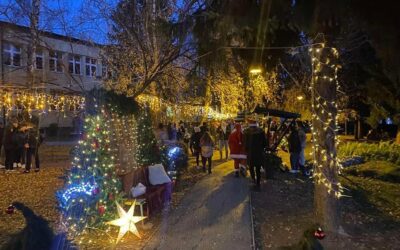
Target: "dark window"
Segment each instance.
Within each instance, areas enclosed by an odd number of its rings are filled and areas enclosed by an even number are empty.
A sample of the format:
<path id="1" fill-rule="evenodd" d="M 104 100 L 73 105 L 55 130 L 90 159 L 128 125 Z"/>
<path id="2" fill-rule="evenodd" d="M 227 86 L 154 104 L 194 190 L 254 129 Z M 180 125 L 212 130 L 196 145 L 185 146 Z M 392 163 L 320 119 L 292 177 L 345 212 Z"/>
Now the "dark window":
<path id="1" fill-rule="evenodd" d="M 43 52 L 39 50 L 37 52 L 36 50 L 35 65 L 36 69 L 43 69 Z"/>
<path id="2" fill-rule="evenodd" d="M 4 43 L 3 48 L 3 63 L 7 65 L 14 66 L 20 66 L 21 64 L 21 48 L 15 45 L 8 43 Z"/>
<path id="3" fill-rule="evenodd" d="M 86 57 L 86 67 L 85 65 L 86 71 L 86 75 L 89 76 L 96 76 L 97 66 L 97 60 L 89 57 Z"/>
<path id="4" fill-rule="evenodd" d="M 62 72 L 62 53 L 60 52 L 50 51 L 49 54 L 49 67 L 50 71 L 57 72 Z"/>
<path id="5" fill-rule="evenodd" d="M 74 74 L 76 74 L 80 75 L 81 74 L 81 70 L 80 65 L 81 65 L 80 60 L 80 56 L 76 55 L 69 55 L 69 73 Z"/>

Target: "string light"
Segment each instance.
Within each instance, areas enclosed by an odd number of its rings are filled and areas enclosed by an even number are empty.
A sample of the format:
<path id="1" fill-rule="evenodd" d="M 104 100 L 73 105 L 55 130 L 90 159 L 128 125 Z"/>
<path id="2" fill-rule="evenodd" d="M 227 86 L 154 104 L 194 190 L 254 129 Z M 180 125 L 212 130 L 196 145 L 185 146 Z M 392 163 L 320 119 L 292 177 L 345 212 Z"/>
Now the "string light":
<path id="1" fill-rule="evenodd" d="M 0 91 L 0 108 L 5 109 L 6 111 L 6 115 L 9 115 L 11 111 L 19 110 L 23 110 L 27 111 L 31 115 L 35 111 L 39 111 L 39 114 L 44 114 L 53 111 L 63 112 L 70 111 L 77 112 L 83 110 L 85 107 L 85 98 L 81 96 L 58 94 L 54 94 L 43 92 L 39 92 L 30 90 L 22 90 L 6 89 L 2 88 Z"/>
<path id="2" fill-rule="evenodd" d="M 207 116 L 219 120 L 223 120 L 232 118 L 236 116 L 236 113 L 227 112 L 223 113 L 216 111 L 210 107 L 199 105 L 186 104 L 182 103 L 178 104 L 169 102 L 158 97 L 153 95 L 141 94 L 136 99 L 139 104 L 148 106 L 153 111 L 160 112 L 164 112 L 168 113 L 167 111 L 173 107 L 173 114 L 167 114 L 167 115 L 174 116 L 179 120 L 189 120 L 194 118 L 192 117 L 196 115 L 201 116 Z"/>
<path id="3" fill-rule="evenodd" d="M 72 159 L 71 170 L 67 176 L 66 187 L 57 193 L 60 203 L 60 207 L 62 211 L 63 221 L 69 236 L 82 245 L 91 243 L 90 237 L 84 237 L 90 231 L 86 229 L 95 229 L 104 235 L 106 227 L 105 222 L 114 215 L 114 209 L 109 209 L 114 201 L 120 199 L 122 194 L 120 193 L 121 187 L 120 181 L 115 172 L 115 164 L 116 160 L 109 150 L 112 146 L 110 142 L 111 132 L 111 115 L 102 108 L 97 115 L 90 115 L 85 118 L 85 132 L 82 139 L 74 150 L 74 156 Z"/>
<path id="4" fill-rule="evenodd" d="M 336 174 L 340 174 L 342 167 L 336 155 L 336 146 L 338 145 L 337 128 L 337 116 L 336 114 L 338 106 L 334 100 L 326 100 L 317 90 L 316 85 L 322 81 L 326 81 L 335 84 L 336 92 L 340 91 L 340 86 L 337 74 L 341 66 L 332 62 L 333 61 L 337 61 L 339 56 L 338 51 L 334 48 L 326 48 L 324 44 L 320 44 L 310 48 L 309 51 L 311 55 L 312 71 L 312 77 L 310 89 L 312 94 L 313 125 L 311 126 L 313 149 L 313 161 L 315 170 L 313 176 L 316 179 L 317 183 L 325 186 L 329 194 L 333 194 L 337 198 L 341 198 L 343 196 L 344 187 L 338 182 L 332 182 L 325 174 L 323 170 L 327 167 L 336 171 Z M 327 143 L 320 145 L 319 142 L 321 138 L 333 141 L 333 147 L 329 151 Z M 322 127 L 323 131 L 316 131 L 314 127 L 318 123 Z M 326 55 L 330 54 L 333 56 L 333 60 Z M 325 61 L 321 61 L 324 56 L 327 57 Z"/>

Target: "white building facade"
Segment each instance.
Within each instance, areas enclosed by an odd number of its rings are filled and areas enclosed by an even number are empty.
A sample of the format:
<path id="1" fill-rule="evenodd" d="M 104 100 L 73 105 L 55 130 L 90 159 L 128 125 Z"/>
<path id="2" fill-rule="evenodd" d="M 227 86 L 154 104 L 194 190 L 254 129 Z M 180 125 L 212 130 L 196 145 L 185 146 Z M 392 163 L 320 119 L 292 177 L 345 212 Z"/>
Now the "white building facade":
<path id="1" fill-rule="evenodd" d="M 0 71 L 0 88 L 28 88 L 34 91 L 41 91 L 59 93 L 82 93 L 102 86 L 102 76 L 106 71 L 101 59 L 102 46 L 94 43 L 48 32 L 40 32 L 39 38 L 37 42 L 36 52 L 32 55 L 34 58 L 34 69 L 31 74 L 28 70 L 28 62 L 30 45 L 32 41 L 29 28 L 4 22 L 0 22 L 0 48 L 1 48 L 0 59 L 1 64 Z M 40 127 L 47 127 L 51 124 L 58 124 L 59 127 L 73 127 L 74 114 L 62 114 L 59 112 L 51 112 L 41 119 Z"/>

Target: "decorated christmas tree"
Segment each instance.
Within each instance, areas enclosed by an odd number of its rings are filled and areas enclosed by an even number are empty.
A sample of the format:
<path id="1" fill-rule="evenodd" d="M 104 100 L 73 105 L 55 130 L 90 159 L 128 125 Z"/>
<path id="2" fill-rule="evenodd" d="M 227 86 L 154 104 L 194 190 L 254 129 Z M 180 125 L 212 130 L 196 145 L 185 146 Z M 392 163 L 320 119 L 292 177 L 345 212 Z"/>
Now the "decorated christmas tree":
<path id="1" fill-rule="evenodd" d="M 137 143 L 136 160 L 139 166 L 148 166 L 160 162 L 160 155 L 153 129 L 151 117 L 148 107 L 144 107 L 141 112 L 137 119 Z"/>
<path id="2" fill-rule="evenodd" d="M 67 180 L 64 189 L 58 192 L 58 198 L 66 227 L 70 236 L 75 237 L 85 233 L 85 228 L 103 228 L 105 222 L 113 219 L 116 213 L 115 208 L 115 201 L 120 199 L 121 184 L 115 173 L 114 164 L 114 158 L 111 153 L 110 144 L 110 134 L 109 117 L 103 112 L 96 115 L 87 116 L 84 125 L 84 133 L 82 139 L 72 152 L 73 156 L 72 166 L 67 176 Z"/>

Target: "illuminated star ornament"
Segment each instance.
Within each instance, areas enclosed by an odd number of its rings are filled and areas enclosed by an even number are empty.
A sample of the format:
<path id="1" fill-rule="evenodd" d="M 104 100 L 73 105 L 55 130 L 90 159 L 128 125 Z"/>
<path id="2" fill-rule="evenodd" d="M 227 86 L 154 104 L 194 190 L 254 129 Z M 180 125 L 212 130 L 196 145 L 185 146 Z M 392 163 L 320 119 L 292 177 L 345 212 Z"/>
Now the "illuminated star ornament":
<path id="1" fill-rule="evenodd" d="M 119 233 L 117 239 L 117 243 L 122 239 L 125 234 L 129 231 L 136 235 L 137 237 L 141 238 L 136 226 L 135 223 L 139 222 L 145 219 L 147 217 L 139 216 L 134 216 L 134 211 L 136 203 L 136 201 L 134 201 L 127 213 L 117 202 L 116 202 L 118 213 L 118 214 L 120 218 L 106 223 L 110 225 L 119 226 L 120 228 Z"/>

